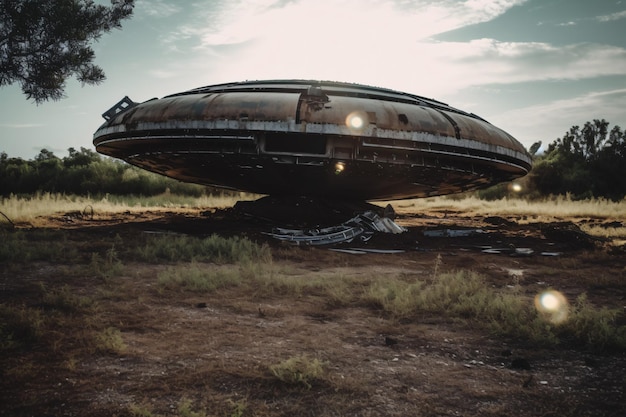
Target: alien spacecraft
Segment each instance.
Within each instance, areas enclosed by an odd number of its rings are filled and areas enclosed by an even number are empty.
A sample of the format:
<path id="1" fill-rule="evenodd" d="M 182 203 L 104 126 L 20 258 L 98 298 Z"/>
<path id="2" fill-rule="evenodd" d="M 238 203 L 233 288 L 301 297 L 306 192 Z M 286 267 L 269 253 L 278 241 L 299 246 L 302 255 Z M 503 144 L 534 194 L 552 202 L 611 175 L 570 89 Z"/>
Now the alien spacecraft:
<path id="1" fill-rule="evenodd" d="M 531 157 L 522 145 L 510 135 L 481 118 L 432 99 L 388 89 L 350 83 L 304 80 L 269 80 L 237 82 L 207 86 L 135 104 L 127 96 L 102 115 L 106 122 L 95 132 L 93 142 L 98 152 L 123 160 L 138 167 L 183 181 L 275 196 L 310 196 L 333 199 L 374 201 L 442 195 L 483 188 L 526 175 L 531 168 Z"/>

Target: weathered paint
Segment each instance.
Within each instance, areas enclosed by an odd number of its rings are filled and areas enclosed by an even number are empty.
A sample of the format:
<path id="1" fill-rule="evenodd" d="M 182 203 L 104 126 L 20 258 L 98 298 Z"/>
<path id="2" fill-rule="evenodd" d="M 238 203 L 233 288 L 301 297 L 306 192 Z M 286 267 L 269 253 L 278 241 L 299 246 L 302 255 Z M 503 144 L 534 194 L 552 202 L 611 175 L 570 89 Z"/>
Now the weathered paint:
<path id="1" fill-rule="evenodd" d="M 475 116 L 430 99 L 395 91 L 353 84 L 296 80 L 235 83 L 204 87 L 138 104 L 125 99 L 105 114 L 106 122 L 94 133 L 94 143 L 98 151 L 152 171 L 185 181 L 244 190 L 263 194 L 308 195 L 367 200 L 404 198 L 446 194 L 484 187 L 525 175 L 531 169 L 531 157 L 520 143 L 504 131 Z M 342 170 L 334 169 L 337 163 L 342 163 Z"/>

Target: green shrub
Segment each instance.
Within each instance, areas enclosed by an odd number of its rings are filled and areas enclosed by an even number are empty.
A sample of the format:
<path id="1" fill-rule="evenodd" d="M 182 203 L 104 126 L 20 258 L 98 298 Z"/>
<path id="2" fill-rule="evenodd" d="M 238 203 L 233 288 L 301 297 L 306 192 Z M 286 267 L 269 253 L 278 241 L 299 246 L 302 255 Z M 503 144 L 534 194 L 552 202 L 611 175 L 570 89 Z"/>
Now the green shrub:
<path id="1" fill-rule="evenodd" d="M 182 399 L 178 406 L 178 412 L 180 417 L 206 417 L 206 411 L 193 411 L 192 401 L 188 399 Z"/>
<path id="2" fill-rule="evenodd" d="M 90 268 L 91 272 L 105 279 L 111 278 L 119 275 L 123 273 L 124 267 L 118 256 L 117 250 L 116 250 L 114 245 L 106 252 L 104 257 L 103 257 L 97 253 L 92 253 Z"/>
<path id="3" fill-rule="evenodd" d="M 617 326 L 616 322 L 619 316 L 624 313 L 619 309 L 595 308 L 588 301 L 586 294 L 582 294 L 577 299 L 571 309 L 570 316 L 559 331 L 564 339 L 570 339 L 581 344 L 598 350 L 611 349 L 626 349 L 626 326 Z"/>
<path id="4" fill-rule="evenodd" d="M 374 281 L 360 301 L 366 305 L 379 308 L 397 318 L 410 318 L 426 313 L 437 314 L 478 324 L 490 330 L 493 334 L 518 338 L 541 345 L 554 346 L 566 341 L 595 349 L 626 348 L 626 326 L 616 324 L 621 311 L 603 308 L 597 309 L 590 305 L 585 296 L 581 296 L 570 310 L 569 315 L 562 323 L 552 323 L 547 316 L 541 314 L 536 310 L 532 301 L 515 290 L 497 289 L 488 286 L 479 274 L 468 270 L 438 274 L 431 283 L 421 281 L 407 282 L 397 278 Z"/>
<path id="5" fill-rule="evenodd" d="M 188 261 L 230 263 L 257 261 L 271 261 L 270 247 L 266 245 L 258 245 L 246 238 L 235 237 L 225 238 L 214 234 L 206 238 L 199 238 L 187 236 L 150 236 L 144 245 L 136 249 L 135 255 L 139 260 L 151 262 L 167 261 L 171 262 Z"/>
<path id="6" fill-rule="evenodd" d="M 97 352 L 104 353 L 121 354 L 126 350 L 126 346 L 121 336 L 121 332 L 117 329 L 113 327 L 108 327 L 101 331 L 95 335 L 95 347 Z"/>
<path id="7" fill-rule="evenodd" d="M 129 407 L 129 412 L 132 417 L 152 417 L 153 413 L 146 407 L 142 405 L 131 404 Z"/>
<path id="8" fill-rule="evenodd" d="M 40 310 L 24 307 L 16 307 L 0 304 L 0 350 L 6 350 L 15 348 L 35 342 L 41 337 L 44 323 L 44 318 Z"/>
<path id="9" fill-rule="evenodd" d="M 21 262 L 44 261 L 59 263 L 77 258 L 75 247 L 67 244 L 67 235 L 61 231 L 42 230 L 26 231 L 19 230 L 15 231 L 6 231 L 0 232 L 0 238 L 3 242 L 0 246 L 0 262 Z"/>
<path id="10" fill-rule="evenodd" d="M 58 310 L 64 312 L 75 312 L 90 309 L 93 305 L 93 301 L 90 297 L 82 296 L 73 293 L 71 289 L 67 286 L 65 286 L 58 290 L 47 291 L 42 284 L 42 290 L 44 291 L 43 298 L 43 304 L 45 308 Z"/>
<path id="11" fill-rule="evenodd" d="M 269 367 L 270 373 L 280 381 L 292 385 L 302 385 L 309 389 L 311 388 L 313 382 L 322 378 L 324 374 L 324 363 L 317 359 L 312 359 L 306 356 L 296 356 Z"/>
<path id="12" fill-rule="evenodd" d="M 245 413 L 248 408 L 247 401 L 244 399 L 236 401 L 230 400 L 229 398 L 228 402 L 229 404 L 232 408 L 231 417 L 242 417 L 246 414 Z"/>

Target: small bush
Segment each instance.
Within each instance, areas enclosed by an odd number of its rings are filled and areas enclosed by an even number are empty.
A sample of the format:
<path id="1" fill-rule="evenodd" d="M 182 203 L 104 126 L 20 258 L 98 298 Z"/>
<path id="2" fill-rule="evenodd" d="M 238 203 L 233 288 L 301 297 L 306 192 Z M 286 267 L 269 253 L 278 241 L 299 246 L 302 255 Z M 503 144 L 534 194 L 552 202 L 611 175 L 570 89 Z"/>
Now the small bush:
<path id="1" fill-rule="evenodd" d="M 142 405 L 131 404 L 129 407 L 129 412 L 132 417 L 151 417 L 154 415 L 153 414 L 149 409 Z"/>
<path id="2" fill-rule="evenodd" d="M 119 275 L 123 273 L 124 267 L 118 256 L 114 244 L 106 253 L 104 257 L 103 257 L 97 253 L 92 253 L 90 268 L 91 272 L 105 279 L 111 278 Z"/>
<path id="3" fill-rule="evenodd" d="M 324 363 L 317 359 L 311 359 L 306 356 L 292 357 L 278 364 L 270 366 L 269 371 L 280 381 L 292 385 L 301 385 L 310 390 L 313 382 L 320 379 L 324 374 Z"/>
<path id="4" fill-rule="evenodd" d="M 15 348 L 38 341 L 41 336 L 44 323 L 44 317 L 39 310 L 25 307 L 15 307 L 4 305 L 0 305 L 0 350 L 6 350 Z"/>
<path id="5" fill-rule="evenodd" d="M 234 401 L 229 399 L 228 402 L 229 404 L 232 408 L 231 417 L 243 417 L 248 407 L 247 402 L 245 399 Z"/>
<path id="6" fill-rule="evenodd" d="M 206 417 L 206 411 L 193 411 L 192 405 L 192 401 L 188 399 L 182 399 L 179 404 L 178 408 L 178 412 L 180 417 Z"/>
<path id="7" fill-rule="evenodd" d="M 95 346 L 97 351 L 101 353 L 105 353 L 120 354 L 126 350 L 126 346 L 121 336 L 121 332 L 117 329 L 112 327 L 108 327 L 100 332 L 95 337 Z"/>
<path id="8" fill-rule="evenodd" d="M 604 308 L 598 309 L 594 308 L 588 301 L 586 294 L 582 294 L 577 299 L 573 306 L 569 319 L 564 325 L 560 332 L 563 338 L 571 339 L 579 343 L 599 350 L 610 349 L 626 349 L 626 326 L 617 326 L 616 321 L 619 316 L 623 314 L 621 310 Z"/>
<path id="9" fill-rule="evenodd" d="M 91 298 L 74 294 L 70 288 L 66 286 L 63 287 L 59 290 L 48 291 L 42 285 L 42 290 L 44 291 L 43 300 L 43 304 L 45 308 L 58 310 L 64 312 L 75 312 L 90 309 L 94 303 Z"/>

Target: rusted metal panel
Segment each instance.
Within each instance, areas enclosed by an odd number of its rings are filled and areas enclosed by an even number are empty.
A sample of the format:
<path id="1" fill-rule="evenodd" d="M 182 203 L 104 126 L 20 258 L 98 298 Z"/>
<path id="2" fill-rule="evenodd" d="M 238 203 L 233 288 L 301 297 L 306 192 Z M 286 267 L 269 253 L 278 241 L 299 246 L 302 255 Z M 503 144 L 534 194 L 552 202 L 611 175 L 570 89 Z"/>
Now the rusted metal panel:
<path id="1" fill-rule="evenodd" d="M 377 128 L 404 132 L 425 132 L 442 136 L 455 136 L 454 127 L 436 110 L 419 106 L 362 98 L 335 96 L 329 96 L 330 101 L 322 110 L 310 111 L 304 107 L 302 122 L 321 124 L 332 124 L 344 129 L 345 133 L 349 133 L 359 137 L 367 135 L 369 126 L 376 126 Z M 360 125 L 350 125 L 350 116 L 362 119 Z"/>
<path id="2" fill-rule="evenodd" d="M 185 181 L 245 190 L 263 194 L 305 194 L 360 199 L 388 199 L 437 195 L 479 188 L 525 175 L 531 167 L 531 158 L 522 145 L 505 132 L 480 118 L 433 100 L 400 92 L 352 84 L 295 80 L 236 83 L 205 87 L 137 104 L 126 98 L 104 114 L 106 121 L 94 135 L 94 143 L 99 152 L 123 159 L 140 167 Z"/>
<path id="3" fill-rule="evenodd" d="M 117 123 L 131 125 L 141 122 L 146 123 L 161 123 L 171 121 L 197 121 L 201 122 L 218 120 L 245 121 L 277 121 L 293 119 L 296 113 L 298 99 L 298 95 L 293 93 L 251 93 L 236 92 L 227 94 L 219 93 L 203 95 L 189 95 L 149 101 L 116 117 L 110 124 Z"/>

